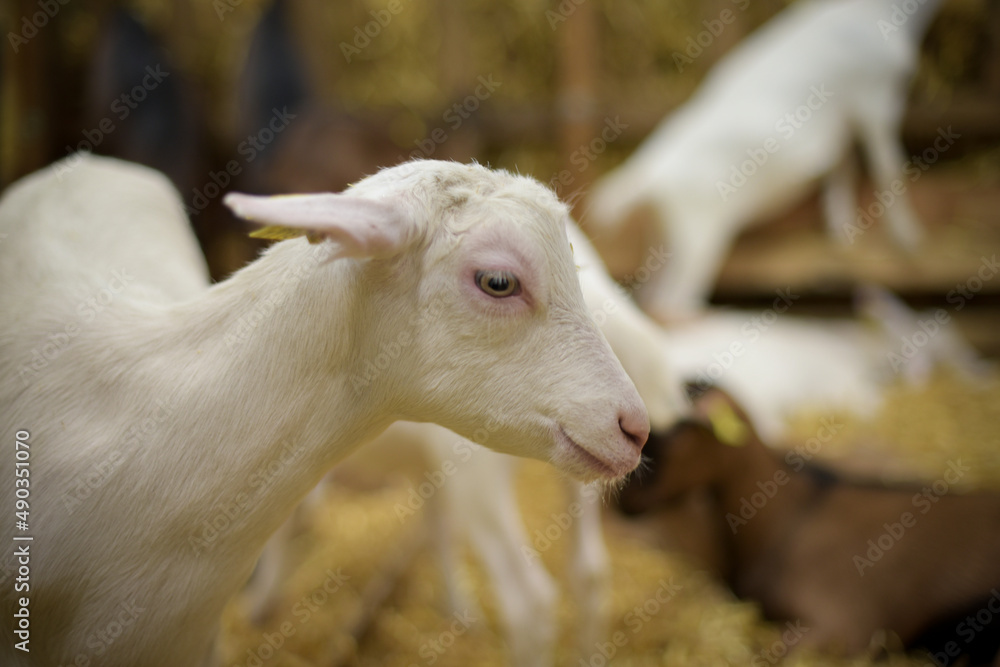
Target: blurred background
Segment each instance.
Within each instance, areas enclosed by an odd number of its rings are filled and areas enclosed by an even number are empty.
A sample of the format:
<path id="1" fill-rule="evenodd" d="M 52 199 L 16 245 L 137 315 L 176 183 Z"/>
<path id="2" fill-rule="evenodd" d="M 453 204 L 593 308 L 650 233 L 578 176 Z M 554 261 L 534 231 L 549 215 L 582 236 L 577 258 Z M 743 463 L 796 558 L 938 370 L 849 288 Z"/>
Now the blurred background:
<path id="1" fill-rule="evenodd" d="M 791 2 L 780 0 L 490 0 L 360 1 L 162 0 L 109 1 L 7 0 L 0 6 L 0 187 L 80 148 L 134 160 L 165 170 L 178 187 L 217 280 L 251 260 L 261 248 L 219 204 L 228 189 L 267 193 L 340 189 L 380 167 L 416 157 L 479 161 L 529 174 L 551 185 L 587 225 L 583 202 L 589 185 L 627 157 L 663 117 L 684 102 L 719 58 Z M 960 136 L 908 190 L 929 239 L 915 256 L 897 250 L 878 223 L 854 246 L 840 247 L 826 235 L 816 194 L 741 235 L 721 270 L 712 303 L 759 309 L 769 305 L 780 287 L 803 295 L 796 314 L 843 315 L 851 313 L 851 289 L 868 281 L 890 287 L 917 309 L 947 308 L 961 333 L 985 356 L 1000 356 L 1000 278 L 984 281 L 960 311 L 949 307 L 948 293 L 967 282 L 1000 247 L 1000 3 L 987 0 L 946 0 L 923 42 L 901 134 L 907 155 L 921 155 L 948 126 Z M 481 596 L 487 623 L 455 638 L 443 654 L 423 652 L 450 624 L 432 554 L 410 544 L 413 525 L 392 510 L 407 501 L 409 487 L 404 483 L 361 489 L 334 485 L 299 524 L 294 542 L 299 557 L 275 615 L 260 628 L 235 601 L 225 618 L 222 648 L 227 665 L 503 665 L 506 655 L 493 601 L 481 568 L 470 561 L 467 584 Z M 751 602 L 737 601 L 697 558 L 699 525 L 663 517 L 641 526 L 609 517 L 606 524 L 614 574 L 613 629 L 628 629 L 627 614 L 667 580 L 682 584 L 681 591 L 635 634 L 609 665 L 776 664 L 783 626 L 766 623 Z M 894 387 L 877 419 L 864 425 L 851 418 L 822 454 L 832 460 L 906 461 L 906 472 L 933 478 L 958 451 L 974 466 L 965 487 L 1000 489 L 1000 393 L 945 377 L 924 388 Z M 518 481 L 529 536 L 547 528 L 568 502 L 553 472 L 542 464 L 527 463 Z M 329 566 L 348 572 L 351 584 L 304 616 L 302 603 L 324 583 Z M 541 555 L 563 584 L 569 539 Z M 884 664 L 926 664 L 886 638 Z M 802 415 L 793 428 L 803 439 L 815 433 L 818 415 Z M 575 610 L 564 602 L 559 615 L 568 648 Z M 599 654 L 580 664 L 567 648 L 558 656 L 563 664 L 604 665 Z M 609 268 L 621 279 L 631 268 L 627 254 Z M 866 180 L 858 188 L 862 208 L 874 201 Z M 296 631 L 274 645 L 283 622 Z M 723 26 L 713 23 L 727 10 L 736 18 Z"/>
<path id="2" fill-rule="evenodd" d="M 578 204 L 590 183 L 625 158 L 666 114 L 686 100 L 717 59 L 788 4 L 782 0 L 542 1 L 411 2 L 349 2 L 230 0 L 55 3 L 49 19 L 40 0 L 7 0 L 2 8 L 7 45 L 1 53 L 0 186 L 82 147 L 155 165 L 172 176 L 183 194 L 216 277 L 227 275 L 257 252 L 219 206 L 219 190 L 282 191 L 338 190 L 375 168 L 415 156 L 478 161 L 527 173 L 552 184 L 563 198 Z M 816 196 L 769 224 L 746 231 L 727 260 L 717 285 L 716 302 L 750 302 L 782 285 L 804 290 L 811 298 L 807 308 L 839 308 L 853 283 L 869 279 L 901 292 L 911 304 L 929 307 L 975 271 L 983 253 L 1000 248 L 1000 6 L 986 0 L 946 0 L 925 37 L 901 137 L 908 155 L 919 155 L 949 125 L 961 136 L 909 190 L 919 214 L 932 236 L 916 259 L 894 250 L 879 225 L 848 253 L 836 253 L 822 232 Z M 962 329 L 985 353 L 1000 354 L 1000 321 L 993 318 L 1000 281 L 991 281 L 957 318 Z M 148 65 L 170 74 L 139 93 L 142 102 L 119 99 L 141 83 Z M 296 116 L 271 137 L 266 124 L 280 107 Z M 862 208 L 871 202 L 871 186 L 859 188 Z M 628 269 L 629 258 L 610 267 L 620 277 Z M 225 166 L 232 161 L 241 173 L 225 179 Z M 724 25 L 717 20 L 728 9 L 735 19 Z"/>

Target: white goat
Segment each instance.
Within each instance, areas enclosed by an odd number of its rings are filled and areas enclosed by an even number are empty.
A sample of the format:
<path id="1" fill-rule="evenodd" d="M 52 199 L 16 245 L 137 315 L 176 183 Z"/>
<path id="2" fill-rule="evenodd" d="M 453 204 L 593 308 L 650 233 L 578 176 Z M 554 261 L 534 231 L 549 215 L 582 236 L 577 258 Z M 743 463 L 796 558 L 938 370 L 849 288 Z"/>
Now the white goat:
<path id="1" fill-rule="evenodd" d="M 948 366 L 970 380 L 983 379 L 989 367 L 954 328 L 945 310 L 916 313 L 890 293 L 870 286 L 859 293 L 856 306 L 865 319 L 835 318 L 811 318 L 782 313 L 788 308 L 779 296 L 774 307 L 760 312 L 711 310 L 689 321 L 675 324 L 666 331 L 665 353 L 676 373 L 688 381 L 717 385 L 736 397 L 753 421 L 756 429 L 771 442 L 778 442 L 785 436 L 787 419 L 803 409 L 852 413 L 864 419 L 875 416 L 883 403 L 886 387 L 899 379 L 917 385 L 927 381 L 932 368 Z M 916 337 L 924 345 L 907 347 L 906 341 Z"/>
<path id="2" fill-rule="evenodd" d="M 397 422 L 342 464 L 348 470 L 407 473 L 416 486 L 426 482 L 427 473 L 446 479 L 426 503 L 452 611 L 460 612 L 478 607 L 459 586 L 455 541 L 466 537 L 490 578 L 499 609 L 511 664 L 520 667 L 546 667 L 552 664 L 558 630 L 556 618 L 557 586 L 535 553 L 540 546 L 528 536 L 521 520 L 514 487 L 517 460 L 475 445 L 437 425 Z M 646 403 L 653 430 L 666 431 L 688 409 L 681 384 L 662 351 L 664 335 L 658 326 L 640 311 L 608 274 L 586 236 L 572 222 L 567 228 L 576 261 L 585 302 Z M 569 528 L 558 528 L 572 545 L 568 581 L 578 615 L 576 633 L 579 652 L 587 656 L 605 636 L 609 578 L 608 559 L 600 522 L 601 493 L 593 487 L 567 479 Z M 263 618 L 272 608 L 289 561 L 288 531 L 280 531 L 268 542 L 255 577 L 245 593 L 252 618 Z"/>
<path id="3" fill-rule="evenodd" d="M 761 321 L 761 313 L 734 311 L 708 311 L 698 318 L 671 326 L 665 350 L 683 378 L 703 384 L 717 385 L 739 399 L 759 432 L 766 433 L 769 442 L 779 442 L 786 432 L 787 418 L 804 409 L 853 412 L 863 418 L 874 416 L 882 404 L 884 388 L 891 376 L 886 358 L 890 348 L 884 336 L 874 328 L 849 320 L 827 321 L 785 315 L 775 320 Z"/>
<path id="4" fill-rule="evenodd" d="M 588 228 L 603 244 L 638 207 L 648 208 L 671 251 L 671 261 L 638 294 L 642 307 L 661 320 L 683 319 L 699 309 L 706 299 L 731 242 L 744 226 L 799 199 L 820 178 L 827 177 L 823 204 L 830 231 L 845 240 L 856 211 L 851 140 L 856 136 L 865 150 L 874 185 L 886 200 L 885 217 L 896 240 L 908 250 L 915 247 L 922 235 L 904 190 L 919 168 L 910 164 L 904 180 L 904 155 L 898 137 L 908 83 L 917 64 L 919 43 L 941 0 L 917 2 L 911 14 L 902 13 L 894 0 L 814 0 L 795 3 L 724 57 L 710 73 L 692 98 L 664 121 L 627 161 L 595 183 L 589 202 Z"/>
<path id="5" fill-rule="evenodd" d="M 30 531 L 30 556 L 20 562 L 30 571 L 30 591 L 4 586 L 0 598 L 8 611 L 30 601 L 30 653 L 15 649 L 14 627 L 2 623 L 0 664 L 50 666 L 96 661 L 118 667 L 210 664 L 221 609 L 247 579 L 267 539 L 332 465 L 397 419 L 436 421 L 471 439 L 481 427 L 491 432 L 491 447 L 548 460 L 581 480 L 619 478 L 637 465 L 649 425 L 640 397 L 586 311 L 564 230 L 567 212 L 550 191 L 528 178 L 452 163 L 420 161 L 381 171 L 345 193 L 271 198 L 233 197 L 227 201 L 243 217 L 308 231 L 323 244 L 311 245 L 301 238 L 275 244 L 261 258 L 212 288 L 177 195 L 158 172 L 108 159 L 77 155 L 14 184 L 0 202 L 0 402 L 4 437 L 30 434 Z M 0 461 L 3 505 L 15 507 L 14 451 Z M 0 536 L 10 546 L 15 533 L 12 521 Z"/>

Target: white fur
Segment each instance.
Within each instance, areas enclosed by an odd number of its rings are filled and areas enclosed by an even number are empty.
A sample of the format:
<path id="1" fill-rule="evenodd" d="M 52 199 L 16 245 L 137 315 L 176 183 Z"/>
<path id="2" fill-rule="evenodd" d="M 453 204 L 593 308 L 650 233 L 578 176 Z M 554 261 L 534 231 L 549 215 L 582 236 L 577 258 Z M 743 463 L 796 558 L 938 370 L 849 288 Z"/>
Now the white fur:
<path id="1" fill-rule="evenodd" d="M 712 310 L 693 320 L 672 326 L 667 335 L 666 353 L 684 378 L 715 384 L 731 394 L 742 405 L 765 440 L 775 442 L 784 437 L 788 417 L 801 410 L 809 409 L 852 412 L 866 418 L 876 414 L 883 401 L 884 386 L 891 376 L 886 356 L 890 348 L 884 336 L 877 330 L 849 320 L 828 321 L 783 315 L 766 326 L 761 320 L 761 313 Z"/>
<path id="2" fill-rule="evenodd" d="M 666 430 L 688 407 L 681 383 L 668 355 L 663 354 L 664 329 L 639 309 L 625 290 L 612 279 L 591 242 L 576 224 L 569 224 L 566 229 L 573 248 L 574 259 L 579 269 L 579 277 L 585 302 L 622 365 L 635 384 L 647 408 L 653 430 Z"/>
<path id="3" fill-rule="evenodd" d="M 814 0 L 794 3 L 721 60 L 686 104 L 669 116 L 625 163 L 598 181 L 592 191 L 589 214 L 590 229 L 602 239 L 639 206 L 648 206 L 671 249 L 671 260 L 639 294 L 644 309 L 661 318 L 680 319 L 698 310 L 706 299 L 731 242 L 744 226 L 799 199 L 820 179 L 829 175 L 824 204 L 831 232 L 844 241 L 848 226 L 854 222 L 856 207 L 850 150 L 856 137 L 865 150 L 875 187 L 882 192 L 903 176 L 904 155 L 898 140 L 900 119 L 905 106 L 907 86 L 917 62 L 919 41 L 940 0 L 927 0 L 898 30 L 892 30 L 892 0 Z M 884 213 L 893 234 L 904 247 L 912 249 L 922 235 L 904 193 Z M 732 175 L 753 156 L 759 156 L 744 184 L 731 191 L 721 185 L 741 182 Z M 801 108 L 803 118 L 787 120 Z"/>
<path id="4" fill-rule="evenodd" d="M 436 425 L 398 422 L 344 463 L 348 471 L 404 472 L 410 476 L 415 488 L 433 476 L 445 482 L 426 502 L 452 610 L 460 612 L 479 607 L 460 587 L 455 543 L 468 538 L 478 559 L 485 565 L 497 602 L 511 664 L 521 667 L 546 667 L 552 664 L 559 627 L 556 619 L 557 585 L 535 553 L 535 544 L 524 528 L 514 490 L 515 459 L 484 449 Z M 586 236 L 573 223 L 567 226 L 585 302 L 645 401 L 653 428 L 666 431 L 687 408 L 682 387 L 663 350 L 664 334 L 611 279 Z M 604 641 L 610 578 L 608 553 L 604 544 L 600 520 L 601 499 L 599 490 L 567 479 L 567 517 L 572 517 L 568 528 L 556 525 L 562 537 L 571 544 L 568 580 L 577 616 L 576 638 L 582 656 L 594 650 L 594 641 Z M 268 544 L 246 597 L 252 617 L 261 618 L 272 608 L 288 561 L 287 535 L 278 532 Z"/>
<path id="5" fill-rule="evenodd" d="M 883 404 L 886 387 L 899 380 L 918 385 L 928 380 L 932 368 L 949 367 L 972 382 L 986 377 L 990 368 L 953 327 L 953 323 L 942 324 L 934 318 L 939 312 L 916 313 L 889 292 L 869 286 L 860 292 L 856 305 L 863 319 L 837 318 L 809 318 L 768 310 L 762 312 L 711 310 L 694 319 L 668 328 L 664 350 L 676 373 L 687 380 L 714 383 L 732 395 L 746 411 L 765 441 L 778 442 L 785 436 L 788 417 L 804 410 L 852 413 L 862 418 L 873 418 Z M 908 348 L 904 341 L 916 338 L 927 343 L 919 347 Z"/>
<path id="6" fill-rule="evenodd" d="M 49 667 L 88 658 L 107 666 L 198 665 L 208 661 L 222 607 L 248 577 L 267 538 L 333 464 L 397 419 L 434 420 L 473 440 L 483 427 L 491 433 L 490 446 L 550 461 L 580 479 L 619 476 L 635 466 L 648 424 L 642 402 L 585 308 L 564 231 L 565 208 L 537 182 L 480 167 L 430 161 L 408 163 L 363 180 L 345 195 L 271 202 L 246 198 L 233 203 L 249 215 L 303 227 L 332 240 L 312 246 L 303 238 L 277 243 L 252 264 L 211 288 L 178 197 L 161 175 L 135 165 L 78 155 L 13 185 L 0 202 L 0 363 L 0 430 L 10 442 L 20 428 L 31 432 L 31 654 L 14 651 L 10 623 L 1 624 L 0 663 Z M 499 300 L 478 289 L 473 275 L 479 269 L 510 271 L 520 277 L 523 293 Z M 94 635 L 118 622 L 125 604 L 141 611 L 99 656 Z M 14 508 L 14 455 L 0 458 L 3 507 Z M 297 212 L 318 206 L 330 212 L 295 223 Z M 116 271 L 129 277 L 118 291 L 104 287 Z M 13 586 L 4 585 L 0 600 L 12 609 Z M 10 546 L 14 522 L 7 522 L 0 539 Z M 100 312 L 84 305 L 96 294 Z M 71 495 L 84 484 L 86 498 Z"/>

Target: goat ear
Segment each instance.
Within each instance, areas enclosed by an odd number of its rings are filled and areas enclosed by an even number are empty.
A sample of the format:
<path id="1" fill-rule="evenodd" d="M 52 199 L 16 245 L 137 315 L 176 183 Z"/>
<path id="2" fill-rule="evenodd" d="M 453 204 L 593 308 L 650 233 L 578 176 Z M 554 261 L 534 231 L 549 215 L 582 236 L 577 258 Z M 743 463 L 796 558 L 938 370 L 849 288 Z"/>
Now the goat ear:
<path id="1" fill-rule="evenodd" d="M 718 441 L 730 446 L 739 447 L 743 446 L 747 443 L 749 436 L 749 427 L 726 402 L 714 402 L 708 407 L 707 416 L 713 432 Z"/>
<path id="2" fill-rule="evenodd" d="M 383 258 L 395 255 L 405 247 L 409 239 L 411 226 L 399 210 L 390 203 L 344 194 L 331 193 L 275 196 L 256 196 L 239 193 L 228 193 L 223 201 L 236 215 L 249 221 L 266 226 L 250 236 L 280 240 L 305 235 L 314 243 L 328 238 L 339 246 L 333 257 Z"/>
<path id="3" fill-rule="evenodd" d="M 718 441 L 724 444 L 737 447 L 745 445 L 752 436 L 752 428 L 747 417 L 728 394 L 717 388 L 711 386 L 693 401 L 694 412 L 703 423 L 712 430 L 715 437 Z"/>

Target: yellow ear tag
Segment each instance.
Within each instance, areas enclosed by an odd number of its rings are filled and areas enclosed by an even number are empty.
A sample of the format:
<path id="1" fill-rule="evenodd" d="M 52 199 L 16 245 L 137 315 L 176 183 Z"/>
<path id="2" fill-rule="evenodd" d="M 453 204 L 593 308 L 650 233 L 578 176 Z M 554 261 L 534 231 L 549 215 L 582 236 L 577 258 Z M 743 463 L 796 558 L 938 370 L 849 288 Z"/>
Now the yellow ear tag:
<path id="1" fill-rule="evenodd" d="M 305 230 L 275 225 L 271 225 L 255 230 L 249 234 L 249 237 L 256 238 L 279 241 L 306 236 L 311 244 L 320 243 L 323 239 L 322 235 L 313 232 L 309 232 Z"/>
<path id="2" fill-rule="evenodd" d="M 745 445 L 748 437 L 748 427 L 736 414 L 728 404 L 720 402 L 710 407 L 708 415 L 715 437 L 722 443 L 730 446 L 739 447 Z"/>

